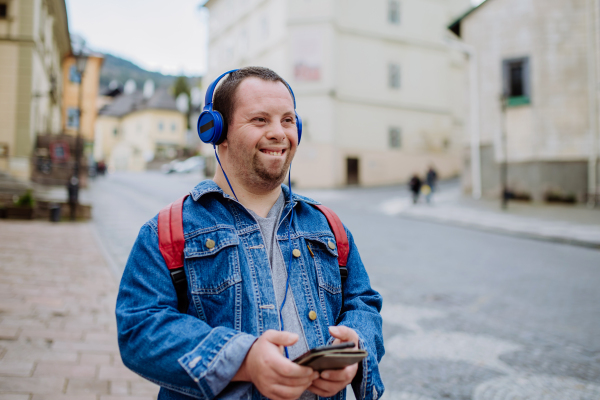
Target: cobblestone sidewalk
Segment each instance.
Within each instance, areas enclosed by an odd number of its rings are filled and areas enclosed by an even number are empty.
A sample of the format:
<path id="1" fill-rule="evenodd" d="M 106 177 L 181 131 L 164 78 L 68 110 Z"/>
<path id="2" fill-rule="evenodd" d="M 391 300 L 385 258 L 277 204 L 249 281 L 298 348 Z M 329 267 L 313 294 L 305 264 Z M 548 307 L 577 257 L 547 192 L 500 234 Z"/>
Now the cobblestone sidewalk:
<path id="1" fill-rule="evenodd" d="M 118 351 L 114 310 L 118 286 L 98 248 L 89 224 L 83 223 L 9 222 L 0 220 L 0 400 L 147 400 L 156 399 L 158 387 L 142 379 L 123 366 Z"/>

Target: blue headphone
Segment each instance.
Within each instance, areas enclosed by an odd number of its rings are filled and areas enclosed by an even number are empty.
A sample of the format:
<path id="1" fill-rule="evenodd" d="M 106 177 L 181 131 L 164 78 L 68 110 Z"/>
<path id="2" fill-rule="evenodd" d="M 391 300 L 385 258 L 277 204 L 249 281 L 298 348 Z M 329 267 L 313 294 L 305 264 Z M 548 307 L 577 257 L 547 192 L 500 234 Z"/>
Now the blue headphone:
<path id="1" fill-rule="evenodd" d="M 214 81 L 210 85 L 207 90 L 205 98 L 205 106 L 198 119 L 197 128 L 200 139 L 205 143 L 217 145 L 224 141 L 226 137 L 227 131 L 221 112 L 213 110 L 213 97 L 215 89 L 218 83 L 224 76 L 233 72 L 238 71 L 238 69 L 234 69 L 226 72 L 221 75 Z M 296 111 L 296 103 L 295 96 L 289 84 L 284 81 L 290 92 L 293 98 L 295 115 L 298 134 L 298 144 L 300 144 L 302 132 L 302 122 Z"/>

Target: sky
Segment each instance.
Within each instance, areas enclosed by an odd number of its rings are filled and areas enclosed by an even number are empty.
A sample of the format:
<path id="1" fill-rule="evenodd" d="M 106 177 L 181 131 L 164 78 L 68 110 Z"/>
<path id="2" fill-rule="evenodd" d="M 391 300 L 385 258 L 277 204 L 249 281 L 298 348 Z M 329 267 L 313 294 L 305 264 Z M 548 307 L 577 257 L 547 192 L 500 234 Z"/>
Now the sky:
<path id="1" fill-rule="evenodd" d="M 81 35 L 92 50 L 114 54 L 131 61 L 143 68 L 167 74 L 201 75 L 206 71 L 207 65 L 208 13 L 199 6 L 206 1 L 194 0 L 66 0 L 70 33 Z"/>
<path id="2" fill-rule="evenodd" d="M 70 33 L 82 36 L 91 49 L 116 55 L 131 61 L 145 69 L 168 74 L 203 75 L 207 68 L 208 12 L 200 7 L 206 0 L 66 0 Z M 480 3 L 484 0 L 470 0 L 474 6 Z"/>

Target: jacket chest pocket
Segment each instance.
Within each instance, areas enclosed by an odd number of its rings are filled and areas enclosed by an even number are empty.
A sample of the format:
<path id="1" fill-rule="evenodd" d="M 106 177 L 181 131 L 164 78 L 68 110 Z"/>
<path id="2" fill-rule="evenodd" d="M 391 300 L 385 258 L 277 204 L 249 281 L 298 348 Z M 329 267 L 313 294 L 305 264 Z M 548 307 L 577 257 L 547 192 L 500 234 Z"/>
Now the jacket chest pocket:
<path id="1" fill-rule="evenodd" d="M 341 283 L 341 278 L 339 269 L 337 247 L 336 242 L 334 237 L 320 237 L 316 239 L 306 239 L 307 244 L 312 253 L 315 264 L 317 279 L 319 287 L 333 295 L 340 294 L 342 290 Z"/>
<path id="2" fill-rule="evenodd" d="M 239 238 L 233 229 L 218 229 L 213 231 L 200 234 L 187 240 L 184 252 L 189 279 L 189 285 L 192 297 L 200 318 L 205 320 L 211 326 L 221 325 L 235 328 L 234 319 L 231 311 L 239 306 L 240 301 L 235 294 L 241 292 L 234 289 L 242 283 L 238 250 Z"/>

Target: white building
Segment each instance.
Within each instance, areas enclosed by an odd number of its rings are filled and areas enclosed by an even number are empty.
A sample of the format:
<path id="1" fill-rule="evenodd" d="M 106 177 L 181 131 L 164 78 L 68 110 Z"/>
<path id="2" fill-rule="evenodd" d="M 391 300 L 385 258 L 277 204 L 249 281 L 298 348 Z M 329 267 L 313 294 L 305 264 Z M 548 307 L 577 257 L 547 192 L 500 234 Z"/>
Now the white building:
<path id="1" fill-rule="evenodd" d="M 465 188 L 488 195 L 498 195 L 500 191 L 500 163 L 508 160 L 508 190 L 540 200 L 552 197 L 584 201 L 588 194 L 598 194 L 598 156 L 600 152 L 598 125 L 599 112 L 598 85 L 599 70 L 600 6 L 597 0 L 487 0 L 455 22 L 449 27 L 476 53 L 479 108 L 471 111 L 478 123 L 473 149 L 473 174 L 465 173 Z M 506 113 L 502 113 L 500 98 L 503 93 L 509 98 Z"/>
<path id="2" fill-rule="evenodd" d="M 209 0 L 206 5 L 210 12 L 209 68 L 205 80 L 205 87 L 221 73 L 229 69 L 253 65 L 269 67 L 277 72 L 289 82 L 296 94 L 299 114 L 304 122 L 303 139 L 294 163 L 293 179 L 301 187 L 334 187 L 348 184 L 381 185 L 406 182 L 413 173 L 423 174 L 431 163 L 444 178 L 459 173 L 464 124 L 465 100 L 461 88 L 465 83 L 465 58 L 463 54 L 449 48 L 445 39 L 449 35 L 445 26 L 469 7 L 469 0 L 304 0 Z"/>

